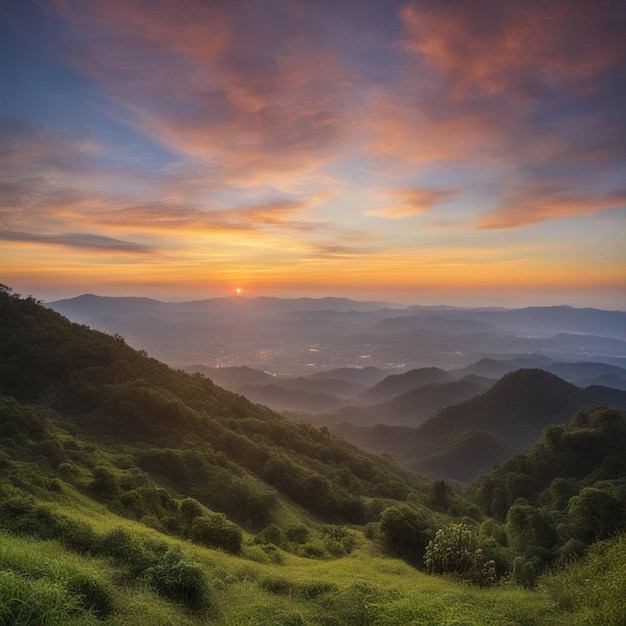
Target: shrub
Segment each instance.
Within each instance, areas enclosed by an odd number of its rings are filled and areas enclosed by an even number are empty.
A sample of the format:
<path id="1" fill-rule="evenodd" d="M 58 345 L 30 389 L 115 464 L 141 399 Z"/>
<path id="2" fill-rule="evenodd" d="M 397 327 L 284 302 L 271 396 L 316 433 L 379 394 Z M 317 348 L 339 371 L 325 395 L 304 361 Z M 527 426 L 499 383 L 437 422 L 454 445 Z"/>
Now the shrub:
<path id="1" fill-rule="evenodd" d="M 357 541 L 355 533 L 344 526 L 334 525 L 327 525 L 321 529 L 327 539 L 325 543 L 327 551 L 334 556 L 343 556 L 346 554 L 350 554 L 356 545 Z"/>
<path id="2" fill-rule="evenodd" d="M 144 579 L 161 595 L 166 598 L 179 603 L 194 611 L 206 611 L 212 606 L 209 591 L 204 574 L 199 564 L 183 560 L 181 550 L 174 547 L 167 552 L 159 563 L 147 569 L 144 574 Z"/>
<path id="3" fill-rule="evenodd" d="M 338 586 L 334 583 L 319 581 L 318 582 L 308 583 L 304 583 L 297 585 L 296 590 L 297 595 L 306 599 L 313 599 L 329 593 L 335 592 L 338 590 Z"/>
<path id="4" fill-rule="evenodd" d="M 309 531 L 307 527 L 303 525 L 294 525 L 289 527 L 286 531 L 286 535 L 288 540 L 293 543 L 298 544 L 304 544 L 308 539 L 309 535 Z"/>
<path id="5" fill-rule="evenodd" d="M 195 498 L 187 497 L 181 501 L 178 507 L 178 511 L 184 525 L 188 527 L 193 523 L 194 519 L 205 514 L 206 508 L 202 506 Z"/>
<path id="6" fill-rule="evenodd" d="M 569 539 L 560 549 L 557 563 L 560 565 L 565 565 L 579 558 L 585 554 L 586 545 L 582 542 L 576 539 Z"/>
<path id="7" fill-rule="evenodd" d="M 94 477 L 89 486 L 90 490 L 97 496 L 103 498 L 109 498 L 113 497 L 119 493 L 120 489 L 117 478 L 113 471 L 107 467 L 99 466 L 93 469 L 93 475 Z"/>
<path id="8" fill-rule="evenodd" d="M 293 583 L 285 578 L 273 576 L 271 577 L 267 577 L 261 580 L 260 585 L 262 589 L 271 593 L 279 595 L 287 595 L 291 594 L 294 588 Z"/>
<path id="9" fill-rule="evenodd" d="M 58 493 L 62 493 L 63 491 L 63 485 L 61 481 L 57 478 L 55 478 L 49 481 L 48 488 L 49 490 Z"/>
<path id="10" fill-rule="evenodd" d="M 276 546 L 280 547 L 284 542 L 284 538 L 283 533 L 281 529 L 275 525 L 270 525 L 262 530 L 258 535 L 258 540 L 262 543 L 270 543 Z"/>
<path id="11" fill-rule="evenodd" d="M 512 571 L 513 579 L 519 584 L 525 587 L 530 588 L 536 585 L 538 579 L 542 571 L 544 564 L 541 558 L 537 556 L 528 558 L 523 556 L 517 556 L 513 561 Z"/>
<path id="12" fill-rule="evenodd" d="M 78 597 L 81 605 L 85 611 L 89 611 L 101 618 L 107 617 L 113 613 L 113 596 L 110 587 L 105 583 L 97 578 L 80 573 L 76 573 L 64 585 L 70 593 Z"/>
<path id="13" fill-rule="evenodd" d="M 223 514 L 215 513 L 194 518 L 191 527 L 191 537 L 193 541 L 206 546 L 220 548 L 235 554 L 241 552 L 242 534 L 240 528 L 228 520 Z"/>
<path id="14" fill-rule="evenodd" d="M 347 554 L 346 550 L 341 542 L 335 539 L 327 538 L 324 544 L 326 551 L 332 556 L 338 558 L 345 556 Z"/>
<path id="15" fill-rule="evenodd" d="M 144 570 L 153 565 L 157 558 L 157 555 L 150 551 L 135 537 L 128 531 L 122 527 L 118 527 L 105 534 L 100 540 L 97 547 L 98 551 L 112 559 L 116 564 L 126 566 L 132 575 L 136 576 L 141 574 Z"/>
<path id="16" fill-rule="evenodd" d="M 271 520 L 272 512 L 277 503 L 277 497 L 273 494 L 268 492 L 266 493 L 251 493 L 247 498 L 245 504 L 245 509 L 247 517 L 257 529 L 265 525 Z"/>
<path id="17" fill-rule="evenodd" d="M 474 530 L 463 524 L 453 523 L 446 527 L 438 530 L 426 548 L 424 562 L 427 571 L 438 574 L 448 574 L 483 585 L 494 584 L 496 576 L 495 565 L 493 560 L 485 561 L 483 550 L 478 544 L 477 536 Z"/>
<path id="18" fill-rule="evenodd" d="M 67 548 L 77 553 L 82 554 L 94 551 L 97 547 L 98 541 L 97 535 L 93 529 L 88 523 L 78 520 L 63 517 L 59 519 L 58 523 L 59 537 L 60 542 Z"/>
<path id="19" fill-rule="evenodd" d="M 429 511 L 423 510 L 417 511 L 405 505 L 389 507 L 381 515 L 380 529 L 383 533 L 386 545 L 395 554 L 417 565 L 421 562 L 425 548 L 432 534 L 432 519 Z"/>
<path id="20" fill-rule="evenodd" d="M 575 537 L 586 543 L 591 543 L 597 540 L 607 539 L 626 526 L 623 502 L 606 491 L 595 488 L 588 487 L 582 489 L 579 495 L 571 498 L 568 511 L 571 530 Z"/>
<path id="21" fill-rule="evenodd" d="M 0 526 L 18 534 L 23 534 L 23 520 L 28 517 L 35 505 L 35 499 L 30 496 L 14 495 L 4 500 L 0 501 Z"/>
<path id="22" fill-rule="evenodd" d="M 322 559 L 328 556 L 327 555 L 325 548 L 321 545 L 317 543 L 307 543 L 302 545 L 298 551 L 299 555 L 307 558 L 318 559 Z"/>

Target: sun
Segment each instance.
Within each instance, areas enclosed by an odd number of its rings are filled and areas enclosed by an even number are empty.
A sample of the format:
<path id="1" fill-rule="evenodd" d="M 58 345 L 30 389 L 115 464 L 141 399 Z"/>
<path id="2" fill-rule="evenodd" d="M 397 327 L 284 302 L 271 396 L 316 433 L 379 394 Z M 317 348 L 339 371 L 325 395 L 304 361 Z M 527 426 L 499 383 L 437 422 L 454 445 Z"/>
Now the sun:
<path id="1" fill-rule="evenodd" d="M 241 295 L 242 293 L 242 289 L 240 288 L 236 288 L 235 290 L 235 294 L 237 295 Z"/>

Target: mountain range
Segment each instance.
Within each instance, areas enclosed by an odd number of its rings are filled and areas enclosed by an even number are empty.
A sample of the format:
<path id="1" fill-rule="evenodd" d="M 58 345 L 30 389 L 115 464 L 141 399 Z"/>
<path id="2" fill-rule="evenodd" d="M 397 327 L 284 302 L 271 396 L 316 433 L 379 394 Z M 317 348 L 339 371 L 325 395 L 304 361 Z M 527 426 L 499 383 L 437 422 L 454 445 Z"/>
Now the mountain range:
<path id="1" fill-rule="evenodd" d="M 465 367 L 483 358 L 497 359 L 541 355 L 555 361 L 600 361 L 620 366 L 626 363 L 626 312 L 566 307 L 534 307 L 506 310 L 408 306 L 379 302 L 359 302 L 343 298 L 295 299 L 231 297 L 180 303 L 168 303 L 146 298 L 118 298 L 85 295 L 47 305 L 75 321 L 105 332 L 120 334 L 133 346 L 177 367 L 197 363 L 210 367 L 249 366 L 276 374 L 297 376 L 346 367 L 361 368 L 371 366 L 398 373 L 421 367 L 439 367 L 447 370 Z"/>
<path id="2" fill-rule="evenodd" d="M 590 386 L 583 389 L 548 372 L 538 369 L 521 369 L 507 374 L 487 390 L 469 399 L 443 408 L 414 428 L 386 424 L 368 427 L 345 423 L 336 423 L 331 426 L 332 430 L 365 449 L 392 455 L 413 469 L 434 476 L 465 482 L 488 470 L 494 465 L 522 451 L 537 441 L 547 426 L 565 422 L 575 412 L 583 407 L 602 404 L 626 410 L 626 391 L 598 386 Z"/>
<path id="3" fill-rule="evenodd" d="M 626 383 L 626 312 L 566 307 L 531 307 L 523 309 L 420 307 L 336 299 L 225 298 L 185 303 L 166 303 L 143 298 L 104 298 L 88 295 L 48 305 L 76 321 L 122 335 L 131 343 L 191 372 L 200 372 L 219 385 L 273 409 L 330 429 L 335 433 L 371 451 L 390 454 L 410 467 L 443 478 L 466 481 L 538 440 L 545 425 L 561 422 L 583 405 L 602 403 L 623 408 Z"/>

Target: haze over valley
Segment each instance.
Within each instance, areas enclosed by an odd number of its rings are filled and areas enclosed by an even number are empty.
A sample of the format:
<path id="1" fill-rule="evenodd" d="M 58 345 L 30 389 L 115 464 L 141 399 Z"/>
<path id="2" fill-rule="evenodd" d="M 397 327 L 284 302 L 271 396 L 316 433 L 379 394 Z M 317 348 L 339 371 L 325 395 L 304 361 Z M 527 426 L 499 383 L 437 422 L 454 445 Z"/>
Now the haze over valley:
<path id="1" fill-rule="evenodd" d="M 106 332 L 121 334 L 133 346 L 177 367 L 197 364 L 209 367 L 247 366 L 279 375 L 299 376 L 342 367 L 358 368 L 371 367 L 401 372 L 411 368 L 435 366 L 445 369 L 459 369 L 484 358 L 532 358 L 536 355 L 557 361 L 600 361 L 617 365 L 626 364 L 626 312 L 567 307 L 531 307 L 522 309 L 433 307 L 412 306 L 375 302 L 360 302 L 341 298 L 295 299 L 230 297 L 191 302 L 169 303 L 145 298 L 85 296 L 52 302 L 48 305 L 74 320 Z"/>
<path id="2" fill-rule="evenodd" d="M 293 299 L 235 297 L 184 303 L 166 303 L 144 298 L 115 298 L 87 295 L 51 303 L 50 307 L 81 323 L 125 337 L 130 344 L 191 373 L 200 373 L 219 385 L 295 419 L 323 426 L 370 452 L 388 454 L 409 467 L 435 477 L 466 482 L 538 441 L 545 427 L 568 420 L 569 415 L 584 406 L 602 404 L 626 410 L 626 312 L 568 307 L 484 308 L 479 309 L 353 301 L 339 298 Z"/>

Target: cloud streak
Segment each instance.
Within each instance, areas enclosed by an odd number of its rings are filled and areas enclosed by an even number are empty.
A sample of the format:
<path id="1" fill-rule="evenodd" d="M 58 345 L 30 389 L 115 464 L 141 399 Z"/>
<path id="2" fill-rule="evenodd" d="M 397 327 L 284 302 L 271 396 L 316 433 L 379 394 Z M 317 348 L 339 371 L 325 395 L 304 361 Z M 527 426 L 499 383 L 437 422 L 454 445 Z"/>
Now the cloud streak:
<path id="1" fill-rule="evenodd" d="M 148 247 L 140 244 L 95 234 L 85 233 L 63 233 L 51 235 L 41 235 L 12 231 L 0 231 L 0 240 L 8 242 L 36 244 L 42 244 L 48 246 L 59 246 L 91 251 L 116 252 L 139 254 L 150 254 L 155 252 Z"/>
<path id="2" fill-rule="evenodd" d="M 478 229 L 512 229 L 539 223 L 544 221 L 571 217 L 591 215 L 607 210 L 626 206 L 626 189 L 601 194 L 589 195 L 573 194 L 569 189 L 562 186 L 545 184 L 534 188 L 526 188 L 521 192 L 513 195 L 502 206 L 480 218 L 475 225 Z"/>

